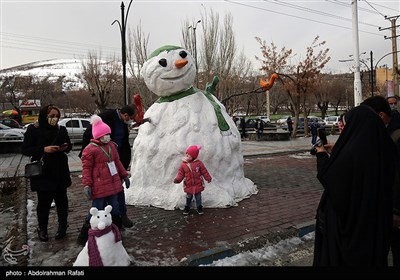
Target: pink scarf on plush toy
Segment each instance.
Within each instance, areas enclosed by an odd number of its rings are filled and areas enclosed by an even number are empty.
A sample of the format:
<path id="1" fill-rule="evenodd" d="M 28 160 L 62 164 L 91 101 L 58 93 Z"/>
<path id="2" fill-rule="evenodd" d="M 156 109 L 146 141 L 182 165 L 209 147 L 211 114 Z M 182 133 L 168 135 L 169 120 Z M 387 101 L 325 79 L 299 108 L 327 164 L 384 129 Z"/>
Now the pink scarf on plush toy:
<path id="1" fill-rule="evenodd" d="M 102 260 L 99 252 L 98 249 L 95 237 L 100 237 L 108 233 L 112 230 L 114 234 L 115 238 L 115 242 L 117 242 L 121 240 L 121 236 L 120 232 L 118 228 L 115 224 L 111 224 L 111 225 L 107 227 L 102 230 L 96 229 L 89 229 L 88 246 L 89 266 L 103 266 Z"/>

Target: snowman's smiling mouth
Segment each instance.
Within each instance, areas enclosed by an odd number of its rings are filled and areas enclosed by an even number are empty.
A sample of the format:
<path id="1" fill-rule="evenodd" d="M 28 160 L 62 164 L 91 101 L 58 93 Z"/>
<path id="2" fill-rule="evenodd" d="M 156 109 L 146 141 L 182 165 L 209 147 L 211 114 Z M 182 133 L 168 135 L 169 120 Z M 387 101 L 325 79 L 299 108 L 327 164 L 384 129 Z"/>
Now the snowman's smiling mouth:
<path id="1" fill-rule="evenodd" d="M 172 77 L 169 75 L 176 72 L 171 71 L 167 73 L 168 74 L 162 77 L 160 77 L 160 79 L 165 80 L 176 80 L 180 79 L 185 76 L 186 76 L 189 71 L 191 70 L 192 66 L 190 67 L 188 67 L 185 72 L 182 73 L 181 71 L 177 72 L 181 75 L 176 76 L 172 76 Z"/>

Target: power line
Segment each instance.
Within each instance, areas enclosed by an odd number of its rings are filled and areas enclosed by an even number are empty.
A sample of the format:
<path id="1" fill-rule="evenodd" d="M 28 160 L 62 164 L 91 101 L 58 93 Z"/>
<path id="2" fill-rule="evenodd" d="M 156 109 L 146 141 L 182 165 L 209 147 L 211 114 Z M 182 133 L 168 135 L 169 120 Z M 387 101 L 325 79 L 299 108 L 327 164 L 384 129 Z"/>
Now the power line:
<path id="1" fill-rule="evenodd" d="M 99 50 L 100 53 L 104 53 L 105 56 L 110 57 L 114 57 L 119 53 L 119 49 L 111 47 L 105 46 L 97 46 L 93 44 L 89 44 L 83 43 L 66 41 L 62 40 L 56 40 L 47 38 L 39 37 L 28 36 L 12 33 L 0 32 L 1 44 L 1 48 L 24 50 L 35 52 L 48 53 L 78 56 L 86 56 L 90 51 L 94 51 Z M 104 47 L 105 51 L 102 51 Z"/>
<path id="2" fill-rule="evenodd" d="M 273 2 L 271 3 L 283 6 L 284 6 L 298 10 L 304 11 L 315 14 L 319 15 L 333 18 L 337 19 L 351 22 L 352 21 L 351 19 L 336 15 L 317 10 L 316 10 L 306 7 L 301 6 L 286 2 L 283 2 L 279 0 L 272 0 L 276 2 Z M 360 24 L 362 24 L 374 27 L 378 27 L 377 25 L 373 24 L 371 24 L 359 21 Z M 265 0 L 263 1 L 270 2 L 271 2 L 271 0 Z"/>
<path id="3" fill-rule="evenodd" d="M 225 0 L 225 2 L 226 2 L 243 6 L 251 8 L 269 12 L 286 16 L 294 18 L 296 18 L 304 20 L 318 23 L 327 25 L 344 29 L 352 30 L 352 28 L 335 24 L 325 22 L 317 20 L 309 19 L 311 18 L 306 18 L 290 14 L 276 11 L 267 9 L 266 8 L 258 7 L 242 3 L 234 1 L 229 0 Z M 359 30 L 359 32 L 366 33 L 374 35 L 381 36 L 381 34 L 376 33 L 367 31 Z"/>
<path id="4" fill-rule="evenodd" d="M 40 37 L 36 37 L 23 35 L 13 33 L 1 32 L 0 31 L 0 35 L 3 37 L 4 36 L 8 36 L 13 37 L 22 38 L 35 41 L 44 42 L 50 42 L 62 44 L 73 45 L 89 47 L 98 47 L 98 45 L 83 43 L 77 42 L 73 42 L 61 40 L 52 39 Z M 113 50 L 115 51 L 119 50 L 118 48 L 106 46 L 102 46 L 102 48 Z"/>

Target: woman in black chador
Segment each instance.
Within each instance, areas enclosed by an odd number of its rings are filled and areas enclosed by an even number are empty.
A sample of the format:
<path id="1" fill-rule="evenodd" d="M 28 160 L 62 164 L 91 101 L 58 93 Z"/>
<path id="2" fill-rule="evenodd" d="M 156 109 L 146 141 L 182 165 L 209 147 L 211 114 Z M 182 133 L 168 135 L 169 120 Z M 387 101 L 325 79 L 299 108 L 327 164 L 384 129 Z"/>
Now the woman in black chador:
<path id="1" fill-rule="evenodd" d="M 345 127 L 333 148 L 330 157 L 323 147 L 317 149 L 317 162 L 318 172 L 317 176 L 324 189 L 317 211 L 316 222 L 314 256 L 314 266 L 359 266 L 368 267 L 387 266 L 387 262 L 392 224 L 392 188 L 394 187 L 395 171 L 398 167 L 397 162 L 396 147 L 386 131 L 385 126 L 379 116 L 369 107 L 361 105 L 346 113 L 344 119 Z"/>
<path id="2" fill-rule="evenodd" d="M 72 148 L 66 127 L 57 125 L 60 118 L 60 112 L 59 108 L 53 105 L 47 105 L 40 110 L 38 123 L 29 126 L 24 136 L 24 141 L 22 147 L 22 154 L 30 156 L 32 161 L 43 158 L 44 166 L 43 174 L 39 176 L 31 178 L 30 181 L 31 190 L 37 192 L 38 204 L 37 203 L 38 234 L 40 241 L 45 242 L 49 240 L 48 233 L 48 226 L 49 214 L 52 201 L 54 200 L 56 205 L 58 220 L 58 229 L 54 239 L 61 239 L 65 237 L 68 225 L 67 221 L 68 215 L 68 204 L 67 189 L 71 184 L 71 180 L 67 154 Z"/>

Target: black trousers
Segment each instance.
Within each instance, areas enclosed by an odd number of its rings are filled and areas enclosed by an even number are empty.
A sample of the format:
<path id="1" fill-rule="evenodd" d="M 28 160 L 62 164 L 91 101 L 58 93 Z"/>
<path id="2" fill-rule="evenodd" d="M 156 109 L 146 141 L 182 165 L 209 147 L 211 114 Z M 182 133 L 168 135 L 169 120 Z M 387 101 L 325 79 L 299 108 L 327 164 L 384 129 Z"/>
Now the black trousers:
<path id="1" fill-rule="evenodd" d="M 68 210 L 68 204 L 67 189 L 52 192 L 42 191 L 37 191 L 38 202 L 37 207 L 37 216 L 38 220 L 39 228 L 43 229 L 47 229 L 48 223 L 49 214 L 51 206 L 52 201 L 55 201 L 59 225 L 67 226 Z"/>

